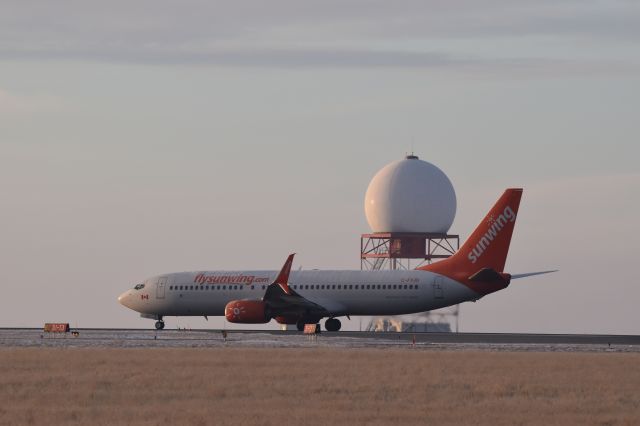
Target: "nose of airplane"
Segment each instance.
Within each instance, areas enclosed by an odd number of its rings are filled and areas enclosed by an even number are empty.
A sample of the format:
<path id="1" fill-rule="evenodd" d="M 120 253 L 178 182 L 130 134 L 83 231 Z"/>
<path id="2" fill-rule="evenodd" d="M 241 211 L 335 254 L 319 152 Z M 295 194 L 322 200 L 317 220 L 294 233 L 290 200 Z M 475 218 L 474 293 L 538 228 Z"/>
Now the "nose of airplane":
<path id="1" fill-rule="evenodd" d="M 128 308 L 130 308 L 128 301 L 129 303 L 129 291 L 127 291 L 123 293 L 118 297 L 118 302 L 122 305 Z"/>

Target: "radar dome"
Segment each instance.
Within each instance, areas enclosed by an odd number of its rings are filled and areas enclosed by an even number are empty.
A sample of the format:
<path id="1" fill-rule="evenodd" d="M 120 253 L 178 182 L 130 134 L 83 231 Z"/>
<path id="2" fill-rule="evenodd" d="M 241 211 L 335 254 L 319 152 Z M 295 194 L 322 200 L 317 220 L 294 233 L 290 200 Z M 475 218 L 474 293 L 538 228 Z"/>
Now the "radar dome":
<path id="1" fill-rule="evenodd" d="M 410 155 L 404 159 L 390 163 L 384 167 L 374 176 L 369 185 L 365 197 L 365 211 L 368 222 L 373 232 L 409 232 L 432 233 L 447 233 L 454 220 L 456 211 L 456 196 L 453 186 L 447 176 L 436 166 L 420 159 L 416 156 Z"/>

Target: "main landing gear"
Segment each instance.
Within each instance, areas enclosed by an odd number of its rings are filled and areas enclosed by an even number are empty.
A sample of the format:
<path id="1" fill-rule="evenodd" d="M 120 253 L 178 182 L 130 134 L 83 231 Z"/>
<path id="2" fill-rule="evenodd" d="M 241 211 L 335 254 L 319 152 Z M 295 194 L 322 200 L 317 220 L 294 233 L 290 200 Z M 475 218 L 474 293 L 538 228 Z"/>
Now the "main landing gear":
<path id="1" fill-rule="evenodd" d="M 330 318 L 325 321 L 325 330 L 333 332 L 334 331 L 339 331 L 341 327 L 341 321 L 335 318 Z M 298 331 L 304 331 L 305 324 L 314 324 L 318 322 L 318 320 L 301 319 L 297 321 L 296 326 Z"/>
<path id="2" fill-rule="evenodd" d="M 325 329 L 328 331 L 339 331 L 341 327 L 341 321 L 335 318 L 330 318 L 325 321 Z"/>

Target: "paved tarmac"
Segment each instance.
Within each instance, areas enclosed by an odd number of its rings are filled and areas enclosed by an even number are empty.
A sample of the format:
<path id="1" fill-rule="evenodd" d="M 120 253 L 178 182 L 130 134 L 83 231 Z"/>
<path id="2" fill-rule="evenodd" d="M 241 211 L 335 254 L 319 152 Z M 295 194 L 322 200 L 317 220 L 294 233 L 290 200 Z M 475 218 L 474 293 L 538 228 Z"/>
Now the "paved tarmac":
<path id="1" fill-rule="evenodd" d="M 15 347 L 97 347 L 114 348 L 181 347 L 282 347 L 389 348 L 411 348 L 431 350 L 455 350 L 523 351 L 564 352 L 640 352 L 640 335 L 591 335 L 557 334 L 467 333 L 399 333 L 342 331 L 338 332 L 323 332 L 317 336 L 306 336 L 296 331 L 236 330 L 227 330 L 227 338 L 223 338 L 222 330 L 164 330 L 160 331 L 139 329 L 78 329 L 79 335 L 75 337 L 69 333 L 45 333 L 40 329 L 0 329 L 0 349 Z"/>

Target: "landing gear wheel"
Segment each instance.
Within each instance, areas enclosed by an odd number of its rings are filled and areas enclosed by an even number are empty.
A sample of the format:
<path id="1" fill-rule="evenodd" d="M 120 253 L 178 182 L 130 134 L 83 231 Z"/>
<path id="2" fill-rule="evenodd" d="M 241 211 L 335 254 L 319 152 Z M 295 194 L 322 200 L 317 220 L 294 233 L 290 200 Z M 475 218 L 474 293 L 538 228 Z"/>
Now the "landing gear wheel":
<path id="1" fill-rule="evenodd" d="M 325 321 L 325 329 L 328 331 L 339 331 L 341 327 L 341 321 L 335 318 L 330 318 Z"/>
<path id="2" fill-rule="evenodd" d="M 155 328 L 158 330 L 163 330 L 165 325 L 163 321 L 157 321 L 155 324 Z"/>

